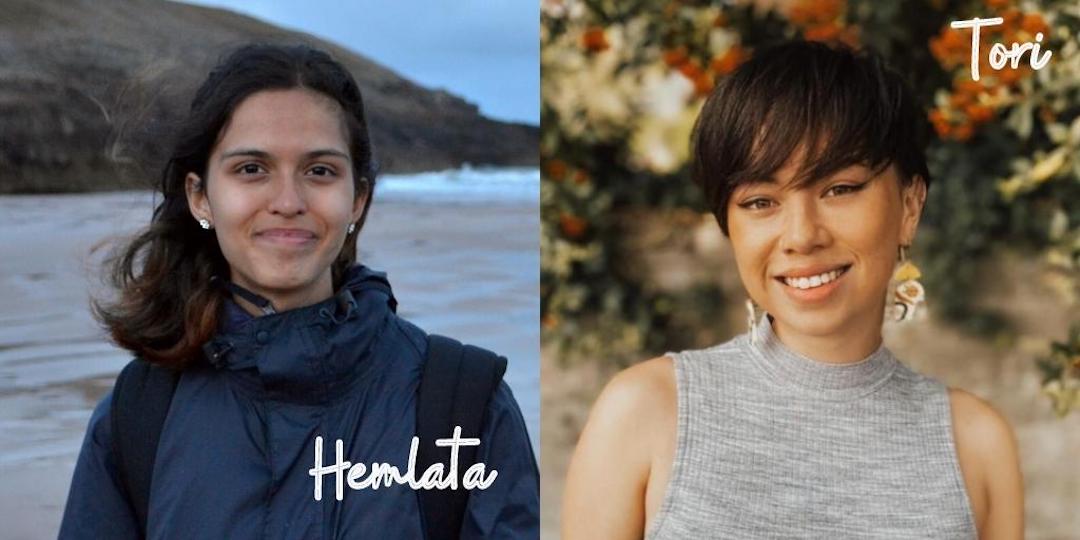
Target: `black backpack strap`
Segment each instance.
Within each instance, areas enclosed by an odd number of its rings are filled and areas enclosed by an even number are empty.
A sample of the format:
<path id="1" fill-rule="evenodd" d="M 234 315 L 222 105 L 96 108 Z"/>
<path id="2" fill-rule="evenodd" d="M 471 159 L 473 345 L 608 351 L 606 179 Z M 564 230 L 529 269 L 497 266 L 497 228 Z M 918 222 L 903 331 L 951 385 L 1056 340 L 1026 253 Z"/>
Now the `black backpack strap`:
<path id="1" fill-rule="evenodd" d="M 149 493 L 157 448 L 165 419 L 180 376 L 179 372 L 151 364 L 136 357 L 121 371 L 114 385 L 110 410 L 113 452 L 116 456 L 122 484 L 137 518 L 142 537 L 146 537 Z"/>
<path id="2" fill-rule="evenodd" d="M 490 351 L 461 343 L 445 336 L 429 335 L 427 343 L 427 354 L 420 384 L 417 411 L 417 434 L 420 439 L 416 470 L 423 471 L 436 462 L 450 465 L 450 447 L 437 448 L 434 444 L 436 439 L 452 437 L 454 426 L 461 426 L 461 438 L 480 438 L 486 410 L 491 397 L 505 373 L 507 360 Z M 460 446 L 458 460 L 458 490 L 421 489 L 417 491 L 427 540 L 451 540 L 459 537 L 469 492 L 461 484 L 463 474 L 477 459 L 477 446 Z"/>

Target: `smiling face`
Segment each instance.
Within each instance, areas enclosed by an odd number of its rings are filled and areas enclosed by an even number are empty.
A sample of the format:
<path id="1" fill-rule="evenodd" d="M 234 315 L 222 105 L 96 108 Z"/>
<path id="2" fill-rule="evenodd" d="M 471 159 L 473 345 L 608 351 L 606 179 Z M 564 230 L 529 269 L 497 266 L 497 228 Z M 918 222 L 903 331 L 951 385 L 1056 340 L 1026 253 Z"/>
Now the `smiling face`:
<path id="1" fill-rule="evenodd" d="M 333 295 L 331 265 L 342 249 L 349 225 L 361 217 L 367 193 L 356 193 L 342 108 L 332 99 L 307 89 L 258 91 L 242 101 L 233 111 L 207 161 L 205 180 L 192 173 L 185 179 L 189 205 L 195 219 L 205 219 L 212 224 L 222 252 L 230 267 L 230 280 L 269 299 L 279 311 L 316 303 Z"/>
<path id="2" fill-rule="evenodd" d="M 774 175 L 772 181 L 740 184 L 732 194 L 727 211 L 730 236 L 740 277 L 751 298 L 774 317 L 774 328 L 779 336 L 822 338 L 854 335 L 879 338 L 887 287 L 897 259 L 898 246 L 912 243 L 926 193 L 923 181 L 913 181 L 904 189 L 893 165 L 875 176 L 866 166 L 850 166 L 800 189 L 789 186 L 799 170 L 801 151 Z"/>

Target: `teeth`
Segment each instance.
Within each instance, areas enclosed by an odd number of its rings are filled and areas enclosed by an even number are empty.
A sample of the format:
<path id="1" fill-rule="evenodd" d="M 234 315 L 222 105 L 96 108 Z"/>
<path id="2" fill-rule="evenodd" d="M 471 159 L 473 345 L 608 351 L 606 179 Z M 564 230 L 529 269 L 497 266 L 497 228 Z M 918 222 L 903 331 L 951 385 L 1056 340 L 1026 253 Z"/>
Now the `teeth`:
<path id="1" fill-rule="evenodd" d="M 832 282 L 847 270 L 839 269 L 814 276 L 794 278 L 785 277 L 783 280 L 786 285 L 800 289 L 808 289 L 817 287 Z"/>

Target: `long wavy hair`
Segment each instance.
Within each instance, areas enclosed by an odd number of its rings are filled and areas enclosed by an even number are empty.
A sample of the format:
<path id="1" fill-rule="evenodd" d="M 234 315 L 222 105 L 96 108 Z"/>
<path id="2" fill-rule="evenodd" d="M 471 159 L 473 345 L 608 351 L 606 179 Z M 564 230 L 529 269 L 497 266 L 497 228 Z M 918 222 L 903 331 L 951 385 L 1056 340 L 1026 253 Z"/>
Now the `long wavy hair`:
<path id="1" fill-rule="evenodd" d="M 349 72 L 326 52 L 304 45 L 278 45 L 258 44 L 244 46 L 227 55 L 209 74 L 196 93 L 188 113 L 175 133 L 176 141 L 161 176 L 160 189 L 163 199 L 155 208 L 149 225 L 107 259 L 107 281 L 117 294 L 114 301 L 91 300 L 92 311 L 116 344 L 149 361 L 178 370 L 202 360 L 202 347 L 216 332 L 224 291 L 210 282 L 213 275 L 227 276 L 229 268 L 215 236 L 202 230 L 191 215 L 185 189 L 185 176 L 192 172 L 205 179 L 209 155 L 235 108 L 247 97 L 259 91 L 304 88 L 324 94 L 339 103 L 344 112 L 355 185 L 355 196 L 368 195 L 357 229 L 362 229 L 373 195 L 376 173 L 360 90 Z M 336 291 L 345 273 L 356 262 L 356 233 L 347 235 L 343 248 L 332 265 L 333 286 Z"/>

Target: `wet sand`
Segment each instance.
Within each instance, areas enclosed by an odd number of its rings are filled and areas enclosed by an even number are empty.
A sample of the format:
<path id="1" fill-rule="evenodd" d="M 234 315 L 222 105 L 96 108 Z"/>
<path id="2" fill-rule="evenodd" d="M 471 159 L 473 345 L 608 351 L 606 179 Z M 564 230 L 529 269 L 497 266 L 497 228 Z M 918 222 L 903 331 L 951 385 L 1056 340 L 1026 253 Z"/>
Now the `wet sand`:
<path id="1" fill-rule="evenodd" d="M 111 194 L 0 197 L 0 478 L 0 514 L 6 539 L 55 538 L 77 453 L 93 406 L 109 389 L 118 371 L 131 355 L 110 345 L 88 312 L 88 291 L 100 291 L 99 255 L 89 255 L 91 246 L 108 236 L 126 234 L 148 222 L 153 202 L 149 193 L 124 192 Z M 445 334 L 500 352 L 510 359 L 506 378 L 523 410 L 536 449 L 539 435 L 538 248 L 539 219 L 536 201 L 416 201 L 400 195 L 376 199 L 360 239 L 360 259 L 369 266 L 387 272 L 400 305 L 397 312 L 428 331 Z"/>

